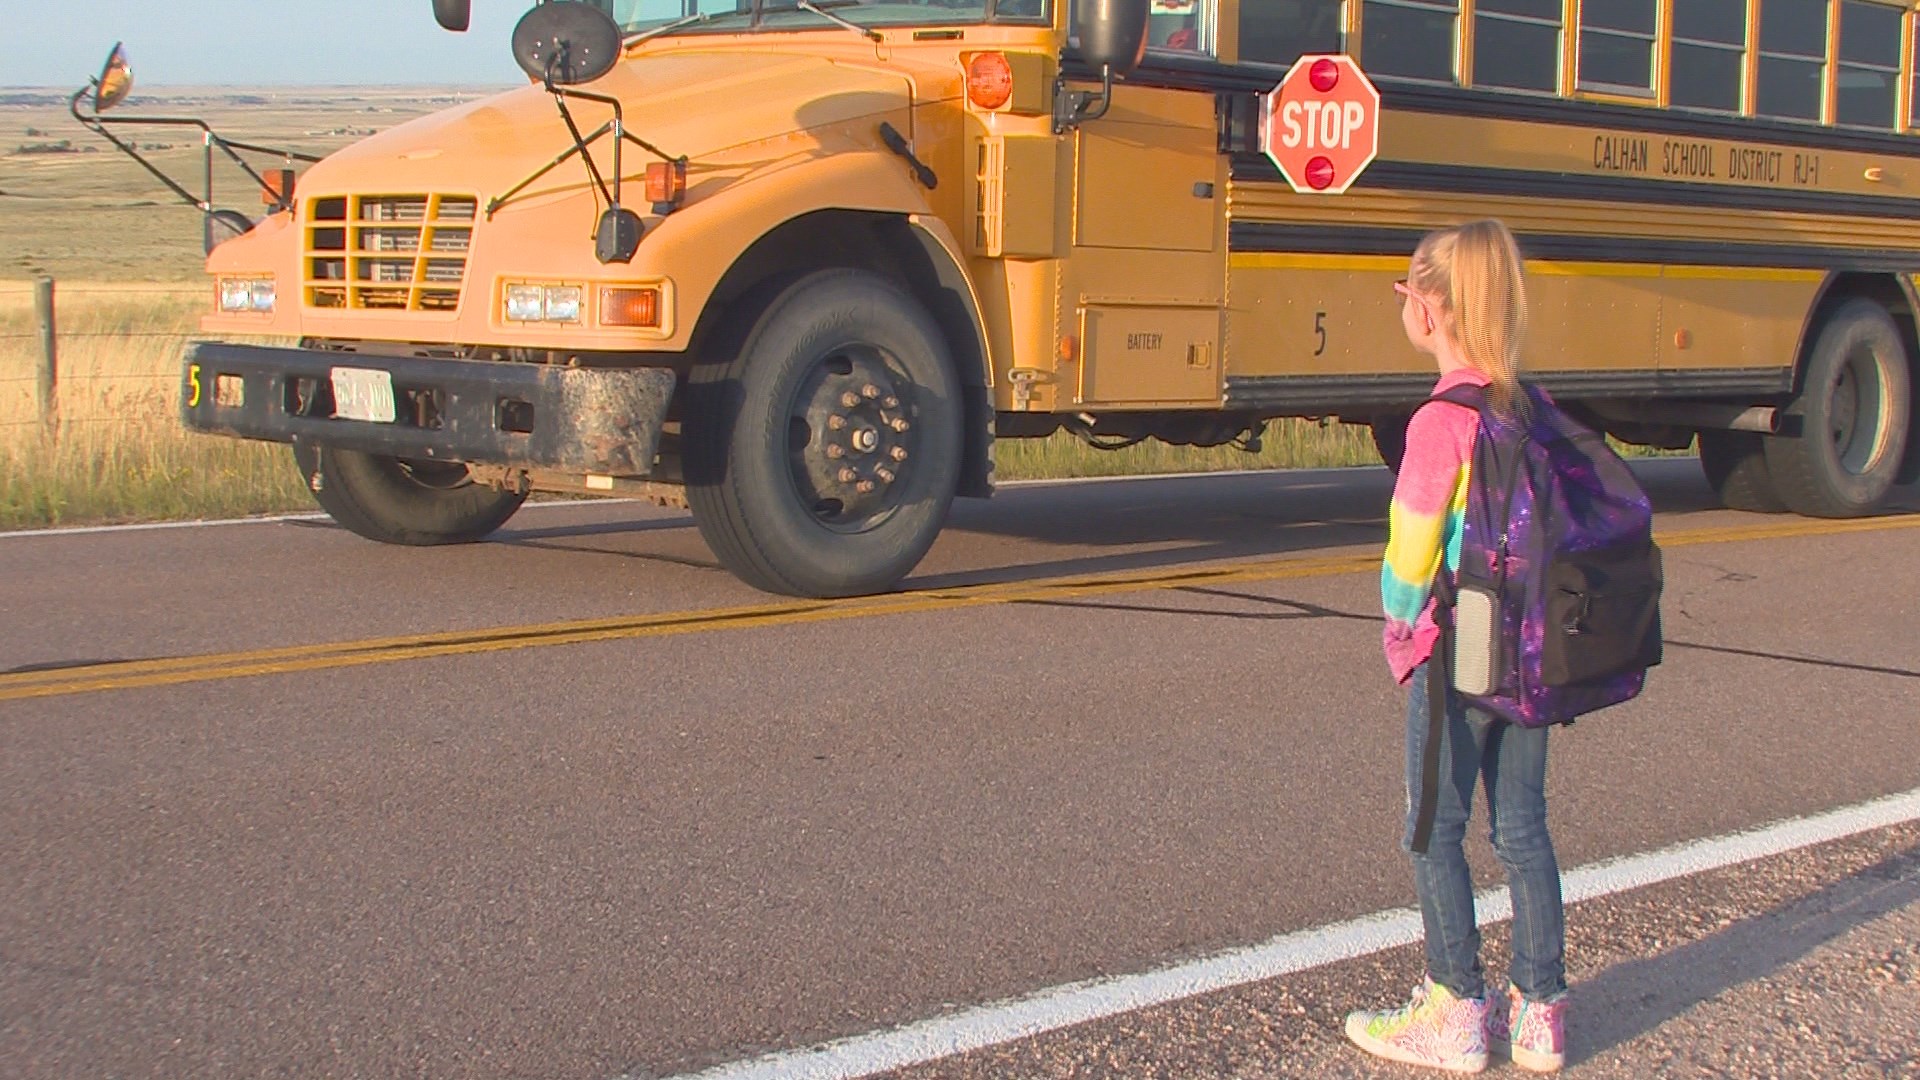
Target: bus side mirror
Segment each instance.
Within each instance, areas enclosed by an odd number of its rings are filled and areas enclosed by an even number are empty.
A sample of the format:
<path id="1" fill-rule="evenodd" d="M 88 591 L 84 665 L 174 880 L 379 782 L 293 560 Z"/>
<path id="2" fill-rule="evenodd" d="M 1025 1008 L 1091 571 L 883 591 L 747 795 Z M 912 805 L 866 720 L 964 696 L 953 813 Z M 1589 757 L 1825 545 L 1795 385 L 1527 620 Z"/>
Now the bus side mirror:
<path id="1" fill-rule="evenodd" d="M 1131 74 L 1143 60 L 1147 37 L 1149 0 L 1076 0 L 1074 8 L 1074 31 L 1078 39 L 1080 56 L 1092 67 L 1111 70 L 1113 75 L 1124 77 Z"/>
<path id="2" fill-rule="evenodd" d="M 433 0 L 433 4 L 435 19 L 441 27 L 449 31 L 462 32 L 468 30 L 470 19 L 470 0 Z"/>
<path id="3" fill-rule="evenodd" d="M 1098 92 L 1068 90 L 1064 75 L 1055 79 L 1053 131 L 1058 135 L 1086 121 L 1103 117 L 1111 103 L 1113 80 L 1135 72 L 1145 55 L 1150 0 L 1074 0 L 1072 17 L 1078 55 L 1084 62 L 1100 71 L 1102 86 Z"/>
<path id="4" fill-rule="evenodd" d="M 550 87 L 577 85 L 594 81 L 609 72 L 622 56 L 622 34 L 612 17 L 599 7 L 576 0 L 549 0 L 527 12 L 513 30 L 512 47 L 515 60 L 526 74 Z"/>
<path id="5" fill-rule="evenodd" d="M 92 102 L 95 113 L 104 112 L 122 102 L 129 94 L 133 85 L 133 74 L 123 44 L 116 42 L 95 83 Z"/>

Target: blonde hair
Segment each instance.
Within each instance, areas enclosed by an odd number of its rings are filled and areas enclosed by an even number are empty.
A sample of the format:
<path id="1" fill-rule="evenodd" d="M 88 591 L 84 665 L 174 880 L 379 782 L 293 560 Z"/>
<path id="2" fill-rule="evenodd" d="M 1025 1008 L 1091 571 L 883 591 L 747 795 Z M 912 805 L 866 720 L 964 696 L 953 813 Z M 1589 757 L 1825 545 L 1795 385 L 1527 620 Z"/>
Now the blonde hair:
<path id="1" fill-rule="evenodd" d="M 1409 282 L 1419 293 L 1442 299 L 1445 328 L 1459 346 L 1469 364 L 1491 380 L 1491 402 L 1496 410 L 1509 416 L 1525 404 L 1519 386 L 1520 354 L 1527 327 L 1528 309 L 1522 261 L 1512 234 L 1500 220 L 1486 219 L 1434 231 L 1421 240 L 1412 259 Z"/>

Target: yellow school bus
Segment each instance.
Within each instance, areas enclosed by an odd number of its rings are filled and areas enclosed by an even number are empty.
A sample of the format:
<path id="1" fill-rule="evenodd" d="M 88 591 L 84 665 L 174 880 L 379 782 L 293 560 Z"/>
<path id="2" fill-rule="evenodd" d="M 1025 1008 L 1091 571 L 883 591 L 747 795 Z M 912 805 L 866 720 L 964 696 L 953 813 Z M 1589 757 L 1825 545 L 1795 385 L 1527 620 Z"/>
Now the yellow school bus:
<path id="1" fill-rule="evenodd" d="M 1521 239 L 1535 302 L 1531 376 L 1595 425 L 1630 443 L 1699 448 L 1706 476 L 1729 506 L 1832 516 L 1866 514 L 1920 467 L 1912 426 L 1920 200 L 1912 3 L 1880 0 L 1076 0 L 556 0 L 529 11 L 513 41 L 529 85 L 397 127 L 312 165 L 269 217 L 209 253 L 219 303 L 208 332 L 299 338 L 297 349 L 201 342 L 185 357 L 183 413 L 193 429 L 288 443 L 318 501 L 345 527 L 382 542 L 472 541 L 498 527 L 534 489 L 683 498 L 724 565 L 760 589 L 821 597 L 886 589 L 909 572 L 933 541 L 953 497 L 990 494 L 994 441 L 1070 431 L 1100 446 L 1146 437 L 1207 446 L 1255 440 L 1269 418 L 1305 415 L 1371 425 L 1387 458 L 1434 373 L 1403 341 L 1391 285 L 1425 230 L 1482 216 L 1504 217 Z M 1261 99 L 1302 54 L 1348 52 L 1381 90 L 1378 158 L 1343 195 L 1296 194 L 1259 145 Z M 465 3 L 435 0 L 442 26 L 465 28 Z"/>

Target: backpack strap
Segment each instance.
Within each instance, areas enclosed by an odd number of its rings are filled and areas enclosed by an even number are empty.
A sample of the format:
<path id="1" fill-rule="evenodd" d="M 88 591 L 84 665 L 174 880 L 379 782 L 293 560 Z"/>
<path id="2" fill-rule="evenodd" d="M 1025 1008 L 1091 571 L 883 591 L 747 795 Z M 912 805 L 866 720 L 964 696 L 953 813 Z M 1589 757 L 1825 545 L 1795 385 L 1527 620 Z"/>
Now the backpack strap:
<path id="1" fill-rule="evenodd" d="M 1422 757 L 1419 806 L 1410 843 L 1413 853 L 1424 854 L 1428 849 L 1436 815 L 1442 743 L 1446 729 L 1447 699 L 1451 680 L 1454 645 L 1452 610 L 1454 599 L 1453 583 L 1441 572 L 1432 584 L 1435 597 L 1434 618 L 1439 631 L 1427 671 L 1428 730 Z M 1486 387 L 1472 383 L 1460 383 L 1428 398 L 1427 402 L 1444 401 L 1483 413 L 1487 402 Z"/>
<path id="2" fill-rule="evenodd" d="M 1419 806 L 1409 847 L 1416 854 L 1426 854 L 1437 812 L 1438 789 L 1441 760 L 1441 745 L 1446 729 L 1447 699 L 1451 675 L 1454 631 L 1450 611 L 1436 605 L 1435 618 L 1440 627 L 1440 634 L 1428 662 L 1427 683 L 1428 732 L 1422 756 Z"/>
<path id="3" fill-rule="evenodd" d="M 1464 381 L 1428 397 L 1426 402 L 1445 402 L 1462 406 L 1478 412 L 1483 410 L 1487 402 L 1487 388 L 1483 385 Z"/>

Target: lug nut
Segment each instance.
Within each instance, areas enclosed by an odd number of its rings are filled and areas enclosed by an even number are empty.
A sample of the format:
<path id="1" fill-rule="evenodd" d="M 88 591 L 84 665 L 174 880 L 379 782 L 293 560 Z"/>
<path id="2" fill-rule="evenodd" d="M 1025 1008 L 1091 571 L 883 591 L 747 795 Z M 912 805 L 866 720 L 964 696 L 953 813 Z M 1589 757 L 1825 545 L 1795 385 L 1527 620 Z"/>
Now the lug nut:
<path id="1" fill-rule="evenodd" d="M 903 433 L 909 430 L 910 426 L 909 422 L 905 418 L 895 419 L 889 423 L 893 430 Z"/>
<path id="2" fill-rule="evenodd" d="M 882 402 L 883 407 L 890 409 L 899 407 L 899 398 L 892 396 L 888 396 Z"/>
<path id="3" fill-rule="evenodd" d="M 826 447 L 825 452 L 826 456 L 831 459 L 838 459 L 844 456 L 845 451 L 842 447 L 836 444 L 831 444 Z"/>
<path id="4" fill-rule="evenodd" d="M 881 392 L 877 386 L 869 383 L 863 386 L 860 392 L 862 396 L 868 399 L 875 399 L 879 397 Z"/>
<path id="5" fill-rule="evenodd" d="M 861 400 L 858 395 L 850 391 L 848 391 L 841 396 L 840 400 L 843 406 L 851 408 L 857 406 Z"/>
<path id="6" fill-rule="evenodd" d="M 852 483 L 857 479 L 858 473 L 852 467 L 843 467 L 839 472 L 837 477 L 840 483 Z"/>
<path id="7" fill-rule="evenodd" d="M 874 474 L 881 482 L 891 484 L 895 478 L 895 474 L 892 470 L 882 466 L 875 469 Z"/>
<path id="8" fill-rule="evenodd" d="M 908 451 L 903 447 L 895 446 L 890 449 L 889 454 L 892 459 L 897 462 L 905 460 L 908 456 Z"/>
<path id="9" fill-rule="evenodd" d="M 862 480 L 856 486 L 856 491 L 863 494 L 872 493 L 876 488 L 875 482 L 868 480 Z"/>
<path id="10" fill-rule="evenodd" d="M 827 424 L 830 430 L 840 430 L 845 428 L 847 423 L 846 419 L 838 414 L 834 414 L 828 418 Z"/>

